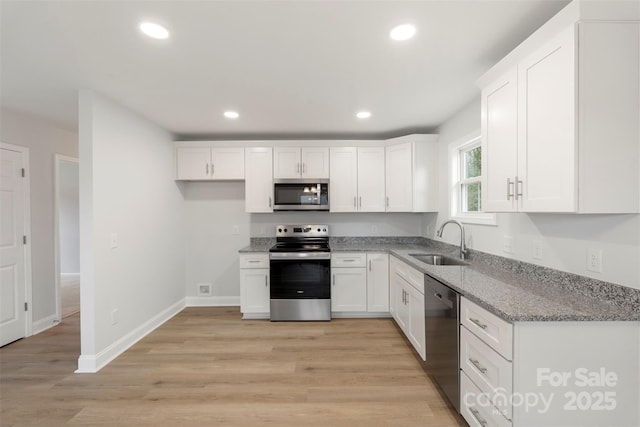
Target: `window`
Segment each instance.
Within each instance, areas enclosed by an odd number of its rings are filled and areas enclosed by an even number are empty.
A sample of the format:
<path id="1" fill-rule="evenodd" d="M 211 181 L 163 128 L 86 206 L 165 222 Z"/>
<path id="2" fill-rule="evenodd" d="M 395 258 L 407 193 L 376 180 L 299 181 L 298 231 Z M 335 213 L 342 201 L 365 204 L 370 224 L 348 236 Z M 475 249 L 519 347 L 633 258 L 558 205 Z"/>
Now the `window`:
<path id="1" fill-rule="evenodd" d="M 466 223 L 470 223 L 492 225 L 496 225 L 496 215 L 492 213 L 486 213 L 482 211 L 482 153 L 480 137 L 475 134 L 460 141 L 451 144 L 450 149 L 451 181 L 451 217 Z"/>

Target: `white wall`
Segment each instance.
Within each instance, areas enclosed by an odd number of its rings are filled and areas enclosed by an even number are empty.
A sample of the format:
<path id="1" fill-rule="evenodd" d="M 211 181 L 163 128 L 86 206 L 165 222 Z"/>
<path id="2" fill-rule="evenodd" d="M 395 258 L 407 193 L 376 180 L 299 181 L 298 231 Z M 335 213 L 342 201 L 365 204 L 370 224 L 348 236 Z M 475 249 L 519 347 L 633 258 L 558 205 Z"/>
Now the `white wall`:
<path id="1" fill-rule="evenodd" d="M 30 148 L 30 163 L 29 168 L 31 187 L 30 203 L 31 207 L 31 233 L 30 239 L 32 259 L 32 310 L 33 332 L 36 333 L 51 326 L 56 318 L 56 288 L 54 254 L 54 157 L 56 153 L 74 157 L 78 156 L 78 137 L 76 133 L 55 127 L 39 119 L 7 110 L 0 110 L 0 138 L 2 142 Z"/>
<path id="2" fill-rule="evenodd" d="M 249 214 L 244 212 L 244 182 L 184 182 L 186 254 L 186 280 L 188 297 L 198 297 L 198 283 L 212 283 L 212 298 L 201 298 L 199 302 L 190 298 L 190 304 L 239 304 L 239 277 L 238 250 L 248 245 L 251 237 L 274 237 L 276 225 L 280 224 L 303 223 L 313 224 L 318 223 L 330 225 L 330 234 L 334 236 L 417 236 L 421 234 L 422 214 L 362 214 L 314 212 L 282 212 L 267 214 Z M 371 231 L 371 225 L 377 226 L 377 234 Z M 238 234 L 234 234 L 234 226 L 238 226 Z"/>
<path id="3" fill-rule="evenodd" d="M 467 241 L 472 249 L 519 260 L 634 288 L 640 289 L 640 215 L 591 215 L 502 213 L 497 216 L 498 226 L 466 225 Z M 448 165 L 448 146 L 475 132 L 479 135 L 480 125 L 480 101 L 479 96 L 440 127 L 440 165 Z M 439 216 L 425 214 L 423 227 L 424 235 L 433 239 L 435 226 L 447 219 L 450 209 L 447 184 L 450 172 L 445 167 L 440 172 L 441 191 Z M 602 274 L 586 271 L 587 248 L 603 249 Z M 446 229 L 444 237 L 447 242 L 454 244 L 460 243 L 457 228 Z M 514 254 L 503 252 L 503 236 L 512 236 L 514 240 Z M 543 256 L 541 260 L 533 259 L 533 246 L 535 240 L 542 244 Z M 615 188 L 611 191 L 623 191 L 623 188 Z"/>
<path id="4" fill-rule="evenodd" d="M 60 201 L 60 273 L 63 275 L 78 275 L 80 271 L 79 230 L 79 167 L 77 162 L 60 161 L 59 175 Z"/>
<path id="5" fill-rule="evenodd" d="M 80 93 L 80 204 L 81 260 L 81 320 L 82 354 L 79 360 L 79 372 L 91 372 L 99 369 L 136 341 L 184 307 L 185 288 L 183 211 L 184 203 L 180 190 L 173 179 L 174 162 L 172 138 L 169 133 L 122 107 L 89 91 Z M 111 248 L 113 234 L 117 235 L 117 248 Z"/>

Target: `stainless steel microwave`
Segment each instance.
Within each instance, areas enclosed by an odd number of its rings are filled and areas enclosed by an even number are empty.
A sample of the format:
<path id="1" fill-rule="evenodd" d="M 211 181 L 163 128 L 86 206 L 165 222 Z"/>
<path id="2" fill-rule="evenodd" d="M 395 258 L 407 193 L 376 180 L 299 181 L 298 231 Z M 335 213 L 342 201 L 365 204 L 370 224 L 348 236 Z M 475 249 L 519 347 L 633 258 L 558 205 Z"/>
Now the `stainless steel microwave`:
<path id="1" fill-rule="evenodd" d="M 295 210 L 314 211 L 329 211 L 329 180 L 325 179 L 306 180 L 302 179 L 280 179 L 274 181 L 274 211 L 291 211 Z"/>

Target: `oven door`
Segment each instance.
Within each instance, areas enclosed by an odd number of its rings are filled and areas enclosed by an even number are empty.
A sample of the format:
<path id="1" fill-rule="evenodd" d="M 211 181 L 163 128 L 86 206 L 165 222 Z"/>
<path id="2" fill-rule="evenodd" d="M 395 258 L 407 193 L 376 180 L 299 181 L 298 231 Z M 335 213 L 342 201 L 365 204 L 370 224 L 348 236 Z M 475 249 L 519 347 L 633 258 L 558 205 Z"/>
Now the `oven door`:
<path id="1" fill-rule="evenodd" d="M 270 299 L 330 299 L 331 282 L 330 263 L 330 259 L 296 258 L 290 259 L 286 258 L 280 259 L 270 259 Z"/>

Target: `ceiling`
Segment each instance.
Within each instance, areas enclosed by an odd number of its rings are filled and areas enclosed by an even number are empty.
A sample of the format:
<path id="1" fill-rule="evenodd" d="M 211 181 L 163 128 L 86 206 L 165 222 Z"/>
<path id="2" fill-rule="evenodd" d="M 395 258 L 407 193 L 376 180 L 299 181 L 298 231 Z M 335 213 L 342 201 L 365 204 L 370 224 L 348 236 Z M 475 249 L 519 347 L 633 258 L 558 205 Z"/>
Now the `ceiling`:
<path id="1" fill-rule="evenodd" d="M 566 4 L 568 0 L 539 0 L 315 1 L 180 1 L 8 1 L 0 1 L 0 100 L 3 108 L 33 115 L 68 129 L 77 129 L 77 90 L 94 89 L 183 138 L 383 138 L 415 132 L 430 132 L 479 94 L 474 81 Z M 151 40 L 138 30 L 138 22 L 148 19 L 165 25 L 172 35 L 168 40 Z M 416 37 L 404 42 L 393 41 L 387 36 L 393 26 L 408 22 L 418 27 Z M 232 121 L 223 117 L 224 110 L 237 110 L 241 117 Z M 355 114 L 362 109 L 372 112 L 370 119 L 356 119 Z"/>

